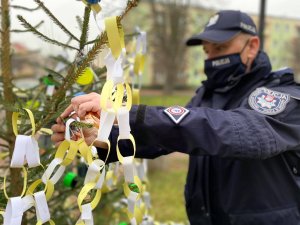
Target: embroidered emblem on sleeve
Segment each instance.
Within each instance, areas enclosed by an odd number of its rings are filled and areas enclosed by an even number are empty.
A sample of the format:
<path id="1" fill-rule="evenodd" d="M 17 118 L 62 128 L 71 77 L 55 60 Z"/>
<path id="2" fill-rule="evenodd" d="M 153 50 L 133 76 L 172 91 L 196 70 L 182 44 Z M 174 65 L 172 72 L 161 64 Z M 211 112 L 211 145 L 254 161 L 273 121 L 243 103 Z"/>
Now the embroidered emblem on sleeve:
<path id="1" fill-rule="evenodd" d="M 251 108 L 258 112 L 259 112 L 266 115 L 276 115 L 285 110 L 287 104 L 290 100 L 290 95 L 288 94 L 283 93 L 271 90 L 264 87 L 260 87 L 262 88 L 257 88 L 254 92 L 253 91 L 249 97 L 248 102 Z"/>
<path id="2" fill-rule="evenodd" d="M 183 107 L 179 106 L 174 106 L 167 108 L 163 111 L 168 115 L 169 118 L 170 116 L 171 120 L 177 124 L 179 124 L 186 116 L 189 112 L 189 110 Z"/>

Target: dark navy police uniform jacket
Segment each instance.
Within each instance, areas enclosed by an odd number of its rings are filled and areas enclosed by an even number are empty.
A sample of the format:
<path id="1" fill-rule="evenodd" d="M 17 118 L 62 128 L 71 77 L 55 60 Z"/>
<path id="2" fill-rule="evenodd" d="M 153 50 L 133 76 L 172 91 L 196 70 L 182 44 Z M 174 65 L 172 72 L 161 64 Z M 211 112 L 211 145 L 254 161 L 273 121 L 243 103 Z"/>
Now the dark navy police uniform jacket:
<path id="1" fill-rule="evenodd" d="M 300 87 L 295 83 L 292 71 L 288 68 L 273 73 L 267 56 L 262 51 L 257 58 L 250 73 L 240 76 L 238 84 L 218 91 L 207 92 L 204 87 L 200 87 L 190 102 L 185 108 L 189 111 L 179 123 L 175 123 L 164 107 L 135 106 L 131 111 L 131 128 L 137 144 L 137 157 L 148 158 L 153 158 L 176 151 L 190 154 L 189 169 L 185 189 L 186 209 L 191 225 L 296 225 L 300 224 L 300 119 Z M 123 155 L 130 154 L 128 143 L 123 142 L 118 144 Z M 115 127 L 111 136 L 112 146 L 115 146 L 118 133 Z M 116 161 L 116 154 L 113 148 L 109 157 L 110 161 Z M 179 111 L 175 108 L 174 115 Z"/>

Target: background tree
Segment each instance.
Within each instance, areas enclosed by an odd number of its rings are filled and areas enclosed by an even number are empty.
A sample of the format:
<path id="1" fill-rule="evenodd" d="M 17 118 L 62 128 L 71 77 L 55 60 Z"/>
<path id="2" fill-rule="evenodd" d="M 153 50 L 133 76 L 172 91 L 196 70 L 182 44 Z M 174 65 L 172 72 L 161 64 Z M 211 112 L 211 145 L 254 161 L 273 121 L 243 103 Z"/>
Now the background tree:
<path id="1" fill-rule="evenodd" d="M 297 82 L 300 82 L 300 66 L 299 62 L 300 56 L 300 27 L 297 28 L 298 34 L 292 41 L 291 44 L 291 49 L 293 57 L 292 58 L 292 67 L 295 73 L 295 80 L 296 78 Z"/>
<path id="2" fill-rule="evenodd" d="M 152 28 L 149 34 L 153 52 L 151 53 L 153 56 L 153 84 L 164 84 L 164 94 L 171 94 L 176 85 L 184 84 L 186 78 L 184 74 L 186 62 L 186 49 L 185 42 L 188 29 L 189 13 L 189 1 L 181 0 L 167 0 L 163 1 L 153 0 L 149 0 L 151 7 Z"/>

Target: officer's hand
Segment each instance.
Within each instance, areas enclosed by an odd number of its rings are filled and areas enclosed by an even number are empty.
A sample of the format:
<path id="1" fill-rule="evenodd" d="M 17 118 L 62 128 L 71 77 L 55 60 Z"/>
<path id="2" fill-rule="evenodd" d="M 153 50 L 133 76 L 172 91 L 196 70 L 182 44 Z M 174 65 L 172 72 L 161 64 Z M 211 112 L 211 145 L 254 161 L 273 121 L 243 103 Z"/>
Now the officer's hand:
<path id="1" fill-rule="evenodd" d="M 58 147 L 61 142 L 64 141 L 65 137 L 65 126 L 61 121 L 60 123 L 54 124 L 51 128 L 53 132 L 52 136 L 51 137 L 52 142 L 54 142 L 55 146 Z"/>
<path id="2" fill-rule="evenodd" d="M 60 116 L 62 117 L 57 119 L 57 122 L 62 122 L 61 118 L 66 118 L 74 111 L 80 119 L 84 119 L 85 115 L 90 112 L 98 114 L 100 117 L 100 110 L 101 112 L 100 103 L 100 95 L 96 93 L 92 93 L 84 95 L 83 95 L 72 98 L 71 103 Z"/>

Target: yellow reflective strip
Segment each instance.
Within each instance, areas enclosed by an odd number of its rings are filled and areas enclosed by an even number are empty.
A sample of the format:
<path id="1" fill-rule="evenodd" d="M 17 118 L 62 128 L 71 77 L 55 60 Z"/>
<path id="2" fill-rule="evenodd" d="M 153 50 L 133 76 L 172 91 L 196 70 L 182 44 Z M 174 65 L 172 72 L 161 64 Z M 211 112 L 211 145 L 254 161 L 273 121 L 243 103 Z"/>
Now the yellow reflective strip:
<path id="1" fill-rule="evenodd" d="M 123 164 L 124 160 L 124 158 L 120 152 L 119 148 L 118 143 L 120 139 L 120 137 L 118 137 L 117 142 L 117 147 L 116 145 L 117 149 L 117 156 L 119 161 Z M 135 156 L 136 148 L 136 146 L 134 138 L 131 133 L 129 139 L 132 143 L 134 152 L 133 153 L 133 157 Z"/>
<path id="2" fill-rule="evenodd" d="M 116 60 L 120 55 L 122 50 L 122 45 L 121 36 L 118 28 L 117 21 L 117 17 L 110 17 L 106 19 L 105 20 L 105 26 L 107 34 L 109 45 L 110 49 L 111 47 L 112 54 Z"/>
<path id="3" fill-rule="evenodd" d="M 23 173 L 24 173 L 23 177 L 24 175 L 23 184 L 23 189 L 21 195 L 20 195 L 21 197 L 24 196 L 25 192 L 26 192 L 27 182 L 27 171 L 25 167 L 22 167 Z M 6 175 L 4 176 L 3 187 L 3 191 L 6 198 L 9 199 L 9 197 L 6 191 Z"/>

